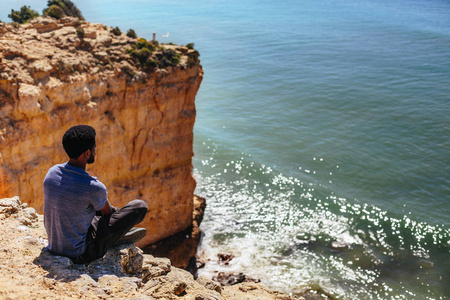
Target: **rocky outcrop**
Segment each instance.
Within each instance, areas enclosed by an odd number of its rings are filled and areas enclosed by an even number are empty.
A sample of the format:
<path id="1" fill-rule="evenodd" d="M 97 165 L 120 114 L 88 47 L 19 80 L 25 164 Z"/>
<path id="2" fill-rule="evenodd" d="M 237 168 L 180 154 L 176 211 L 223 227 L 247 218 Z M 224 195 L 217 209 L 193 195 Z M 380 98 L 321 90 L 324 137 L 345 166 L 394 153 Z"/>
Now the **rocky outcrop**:
<path id="1" fill-rule="evenodd" d="M 190 299 L 194 300 L 259 299 L 296 299 L 287 295 L 268 289 L 260 283 L 247 282 L 225 287 L 207 277 L 194 278 L 189 272 L 173 267 L 168 258 L 160 258 L 142 253 L 142 250 L 132 244 L 119 245 L 111 248 L 103 258 L 86 265 L 73 264 L 69 258 L 53 255 L 46 250 L 47 238 L 43 224 L 43 216 L 36 213 L 34 209 L 22 204 L 17 196 L 9 199 L 0 199 L 0 285 L 0 299 Z"/>
<path id="2" fill-rule="evenodd" d="M 204 198 L 194 195 L 194 206 L 192 226 L 185 230 L 162 240 L 142 248 L 145 253 L 151 254 L 157 256 L 163 256 L 169 258 L 174 266 L 188 270 L 194 275 L 197 271 L 197 259 L 196 261 L 197 248 L 200 242 L 201 234 L 199 227 L 202 220 L 207 201 Z"/>
<path id="3" fill-rule="evenodd" d="M 203 73 L 195 50 L 171 45 L 158 45 L 151 67 L 130 54 L 130 49 L 139 41 L 124 34 L 116 36 L 109 27 L 68 18 L 57 21 L 49 18 L 38 18 L 24 25 L 12 25 L 0 23 L 0 196 L 7 197 L 21 195 L 22 200 L 41 213 L 43 205 L 42 183 L 47 171 L 52 165 L 68 161 L 61 144 L 62 135 L 70 126 L 78 124 L 90 124 L 97 129 L 97 153 L 96 162 L 88 167 L 87 171 L 101 180 L 108 188 L 109 198 L 113 205 L 121 206 L 133 199 L 139 198 L 148 202 L 149 212 L 142 225 L 147 228 L 148 233 L 140 245 L 150 244 L 184 230 L 192 225 L 193 195 L 196 183 L 192 176 L 193 136 L 192 132 L 196 114 L 194 100 L 202 79 Z M 171 66 L 164 57 L 164 53 L 174 54 L 181 59 Z"/>

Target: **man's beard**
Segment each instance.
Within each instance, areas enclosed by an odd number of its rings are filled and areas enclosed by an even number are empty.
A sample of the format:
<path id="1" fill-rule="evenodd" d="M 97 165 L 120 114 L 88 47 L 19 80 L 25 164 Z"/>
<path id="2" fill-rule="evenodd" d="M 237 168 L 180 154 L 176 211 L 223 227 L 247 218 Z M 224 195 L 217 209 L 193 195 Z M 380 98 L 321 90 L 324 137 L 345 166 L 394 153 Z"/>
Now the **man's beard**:
<path id="1" fill-rule="evenodd" d="M 87 164 L 91 164 L 94 163 L 95 159 L 95 158 L 92 152 L 91 154 L 87 161 Z"/>

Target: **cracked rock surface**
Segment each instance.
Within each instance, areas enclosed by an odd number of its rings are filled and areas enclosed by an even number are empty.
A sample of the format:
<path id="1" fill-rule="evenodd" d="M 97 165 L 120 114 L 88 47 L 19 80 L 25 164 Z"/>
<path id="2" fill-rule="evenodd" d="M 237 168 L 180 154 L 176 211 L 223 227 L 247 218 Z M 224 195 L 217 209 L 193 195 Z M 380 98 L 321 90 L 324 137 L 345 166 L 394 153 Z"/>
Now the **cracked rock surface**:
<path id="1" fill-rule="evenodd" d="M 70 258 L 52 255 L 46 248 L 47 238 L 43 224 L 43 216 L 38 214 L 20 201 L 19 197 L 0 199 L 0 278 L 0 299 L 188 299 L 196 300 L 245 299 L 294 299 L 284 294 L 269 290 L 264 286 L 258 283 L 242 283 L 228 287 L 224 287 L 208 278 L 201 277 L 196 280 L 189 272 L 173 267 L 168 258 L 159 258 L 143 253 L 141 249 L 132 244 L 127 244 L 116 246 L 110 249 L 104 257 L 87 265 L 73 264 Z"/>

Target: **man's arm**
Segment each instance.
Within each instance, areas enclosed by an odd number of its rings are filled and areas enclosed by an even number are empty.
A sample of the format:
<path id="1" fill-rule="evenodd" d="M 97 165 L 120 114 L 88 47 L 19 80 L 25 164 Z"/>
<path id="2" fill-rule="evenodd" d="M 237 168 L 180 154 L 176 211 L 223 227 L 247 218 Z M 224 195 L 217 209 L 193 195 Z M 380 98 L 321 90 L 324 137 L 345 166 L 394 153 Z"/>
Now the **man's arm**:
<path id="1" fill-rule="evenodd" d="M 108 199 L 105 204 L 101 210 L 102 215 L 110 215 L 118 210 L 120 210 L 116 207 L 112 207 Z"/>

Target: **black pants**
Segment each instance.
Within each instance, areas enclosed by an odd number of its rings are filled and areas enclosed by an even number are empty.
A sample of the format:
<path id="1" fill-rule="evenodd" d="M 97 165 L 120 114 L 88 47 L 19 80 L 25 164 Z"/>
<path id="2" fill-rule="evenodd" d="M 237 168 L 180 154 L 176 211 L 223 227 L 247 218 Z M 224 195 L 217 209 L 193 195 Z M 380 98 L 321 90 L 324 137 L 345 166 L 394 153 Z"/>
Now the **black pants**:
<path id="1" fill-rule="evenodd" d="M 108 216 L 95 216 L 88 230 L 87 241 L 87 248 L 83 254 L 74 258 L 71 258 L 74 263 L 79 264 L 91 262 L 104 256 L 109 248 L 111 247 L 134 226 L 143 220 L 147 212 L 148 208 L 146 202 L 142 200 L 133 200 L 119 210 Z"/>

